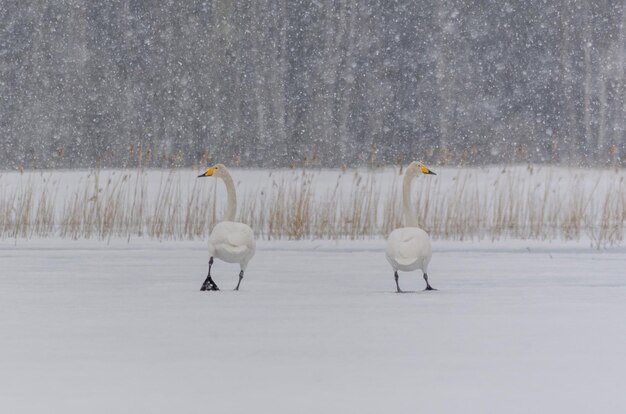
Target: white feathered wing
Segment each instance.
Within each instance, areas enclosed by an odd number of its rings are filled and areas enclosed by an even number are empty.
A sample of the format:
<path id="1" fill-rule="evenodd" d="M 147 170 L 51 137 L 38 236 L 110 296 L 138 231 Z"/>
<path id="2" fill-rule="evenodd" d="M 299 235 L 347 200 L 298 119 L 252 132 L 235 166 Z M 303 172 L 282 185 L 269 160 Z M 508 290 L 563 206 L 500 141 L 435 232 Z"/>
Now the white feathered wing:
<path id="1" fill-rule="evenodd" d="M 389 236 L 386 251 L 386 258 L 395 271 L 411 271 L 420 269 L 426 274 L 428 265 L 432 256 L 432 251 L 429 237 L 425 231 L 416 227 L 405 227 L 394 230 Z"/>
<path id="2" fill-rule="evenodd" d="M 240 263 L 241 269 L 245 271 L 248 263 L 255 253 L 256 245 L 253 231 L 247 224 L 237 222 L 225 221 L 217 224 L 214 228 L 209 238 L 209 250 L 210 254 L 226 262 L 233 263 Z"/>

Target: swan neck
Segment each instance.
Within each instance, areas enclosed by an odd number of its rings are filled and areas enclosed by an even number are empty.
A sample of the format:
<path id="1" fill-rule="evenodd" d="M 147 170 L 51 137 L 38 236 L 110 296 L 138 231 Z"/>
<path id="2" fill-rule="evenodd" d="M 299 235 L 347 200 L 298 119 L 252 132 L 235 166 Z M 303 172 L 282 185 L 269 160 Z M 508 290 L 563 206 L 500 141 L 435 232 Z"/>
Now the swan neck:
<path id="1" fill-rule="evenodd" d="M 226 170 L 221 178 L 224 182 L 226 187 L 227 193 L 227 208 L 226 212 L 225 221 L 235 221 L 237 205 L 236 194 L 234 182 L 229 172 Z"/>
<path id="2" fill-rule="evenodd" d="M 413 178 L 415 174 L 409 169 L 407 169 L 403 181 L 403 208 L 404 212 L 405 224 L 408 227 L 418 227 L 417 219 L 412 208 L 411 199 L 411 183 Z"/>

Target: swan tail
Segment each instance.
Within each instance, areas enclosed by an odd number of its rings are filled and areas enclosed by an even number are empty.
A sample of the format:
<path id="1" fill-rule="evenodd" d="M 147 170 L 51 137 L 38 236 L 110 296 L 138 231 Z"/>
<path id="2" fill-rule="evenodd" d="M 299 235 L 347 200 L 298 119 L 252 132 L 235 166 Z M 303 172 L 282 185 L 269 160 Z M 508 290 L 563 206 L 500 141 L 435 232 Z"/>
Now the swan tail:
<path id="1" fill-rule="evenodd" d="M 414 259 L 416 258 L 405 258 L 407 259 L 401 258 L 395 258 L 395 260 L 398 265 L 405 266 L 410 266 L 414 264 L 416 260 Z"/>

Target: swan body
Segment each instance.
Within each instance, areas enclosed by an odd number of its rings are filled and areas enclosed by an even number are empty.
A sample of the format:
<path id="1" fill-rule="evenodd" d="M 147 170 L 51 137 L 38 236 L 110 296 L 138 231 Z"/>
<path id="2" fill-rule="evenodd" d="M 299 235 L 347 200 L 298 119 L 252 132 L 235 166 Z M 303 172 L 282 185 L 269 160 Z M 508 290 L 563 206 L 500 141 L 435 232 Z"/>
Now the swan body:
<path id="1" fill-rule="evenodd" d="M 408 272 L 420 269 L 426 272 L 428 264 L 430 261 L 432 253 L 429 236 L 425 231 L 417 227 L 406 227 L 396 229 L 389 235 L 387 244 L 386 255 L 387 259 L 395 271 L 403 271 Z"/>
<path id="2" fill-rule="evenodd" d="M 217 164 L 209 169 L 198 177 L 207 177 L 214 176 L 222 179 L 226 185 L 227 193 L 227 205 L 226 220 L 219 223 L 214 227 L 209 237 L 209 242 L 208 246 L 210 255 L 208 275 L 200 290 L 219 290 L 211 276 L 211 268 L 213 264 L 214 258 L 230 263 L 240 263 L 239 281 L 235 290 L 239 290 L 240 285 L 249 262 L 255 254 L 256 244 L 253 231 L 248 225 L 240 222 L 235 222 L 236 208 L 236 195 L 234 183 L 228 169 L 222 164 Z"/>
<path id="3" fill-rule="evenodd" d="M 427 268 L 432 256 L 432 250 L 429 236 L 426 231 L 418 227 L 416 218 L 411 208 L 410 193 L 410 186 L 413 178 L 419 173 L 437 175 L 420 162 L 412 162 L 406 170 L 403 180 L 403 203 L 405 223 L 408 226 L 393 230 L 389 236 L 387 241 L 386 252 L 386 257 L 394 271 L 394 276 L 396 283 L 397 291 L 400 292 L 398 271 L 413 271 L 418 269 L 422 270 L 427 285 L 426 290 L 435 290 L 430 285 L 428 281 Z"/>
<path id="4" fill-rule="evenodd" d="M 255 243 L 253 231 L 248 225 L 238 222 L 224 221 L 217 224 L 214 228 L 209 238 L 209 252 L 212 257 L 216 257 L 228 263 L 240 263 L 241 269 L 245 271 L 249 261 L 254 256 L 255 250 Z"/>

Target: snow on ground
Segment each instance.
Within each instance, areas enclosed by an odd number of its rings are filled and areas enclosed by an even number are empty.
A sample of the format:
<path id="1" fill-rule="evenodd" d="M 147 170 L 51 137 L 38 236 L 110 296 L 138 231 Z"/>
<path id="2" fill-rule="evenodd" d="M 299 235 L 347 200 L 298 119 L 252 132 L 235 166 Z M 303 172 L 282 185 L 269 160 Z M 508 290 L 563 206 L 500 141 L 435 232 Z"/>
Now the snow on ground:
<path id="1" fill-rule="evenodd" d="M 261 242 L 239 292 L 230 291 L 236 284 L 237 268 L 217 261 L 213 272 L 222 292 L 199 292 L 209 259 L 203 242 L 114 241 L 110 243 L 49 239 L 0 241 L 0 411 L 4 413 L 333 413 L 430 413 L 626 412 L 626 322 L 626 249 L 591 250 L 585 243 L 556 244 L 516 241 L 492 243 L 437 242 L 429 274 L 437 292 L 423 292 L 422 275 L 401 273 L 401 287 L 414 292 L 396 295 L 392 273 L 382 254 L 384 241 L 336 242 Z"/>

